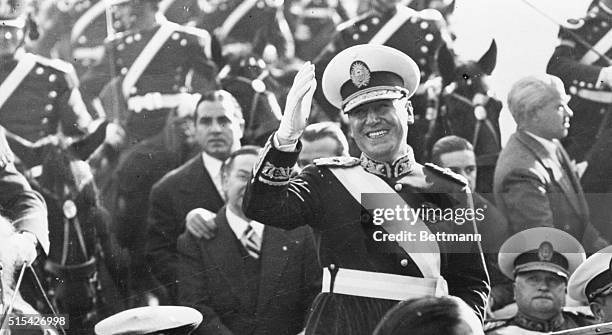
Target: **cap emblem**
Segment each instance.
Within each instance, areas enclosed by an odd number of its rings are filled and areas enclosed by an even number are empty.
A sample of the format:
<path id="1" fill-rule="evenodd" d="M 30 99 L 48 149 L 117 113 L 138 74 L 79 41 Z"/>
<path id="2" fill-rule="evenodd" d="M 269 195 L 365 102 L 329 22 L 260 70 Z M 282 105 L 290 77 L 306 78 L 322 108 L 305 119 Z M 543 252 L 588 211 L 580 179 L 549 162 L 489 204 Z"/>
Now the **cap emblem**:
<path id="1" fill-rule="evenodd" d="M 360 88 L 368 85 L 370 81 L 370 77 L 371 73 L 368 67 L 364 62 L 360 61 L 355 61 L 351 64 L 350 71 L 350 78 L 353 84 L 358 88 Z"/>
<path id="2" fill-rule="evenodd" d="M 551 262 L 554 252 L 553 245 L 549 242 L 545 241 L 545 242 L 541 243 L 538 249 L 538 259 L 541 261 Z"/>

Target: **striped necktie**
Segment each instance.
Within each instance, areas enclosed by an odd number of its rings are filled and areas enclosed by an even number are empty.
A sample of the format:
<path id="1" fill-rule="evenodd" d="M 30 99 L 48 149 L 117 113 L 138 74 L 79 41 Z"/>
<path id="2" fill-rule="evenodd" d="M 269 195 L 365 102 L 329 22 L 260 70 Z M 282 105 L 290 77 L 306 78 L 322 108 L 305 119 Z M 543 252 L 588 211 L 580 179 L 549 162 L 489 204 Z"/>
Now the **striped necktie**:
<path id="1" fill-rule="evenodd" d="M 249 255 L 255 259 L 259 259 L 260 255 L 261 242 L 261 238 L 255 231 L 251 225 L 249 224 L 244 232 L 242 236 L 241 241 Z"/>

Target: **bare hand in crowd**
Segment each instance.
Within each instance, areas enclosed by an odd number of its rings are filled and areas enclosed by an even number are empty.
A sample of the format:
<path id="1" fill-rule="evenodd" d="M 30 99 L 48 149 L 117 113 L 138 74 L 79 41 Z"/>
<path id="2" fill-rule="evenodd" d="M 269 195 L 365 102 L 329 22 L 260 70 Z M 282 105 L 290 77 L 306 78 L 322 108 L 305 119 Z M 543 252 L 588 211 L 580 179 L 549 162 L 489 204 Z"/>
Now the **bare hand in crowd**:
<path id="1" fill-rule="evenodd" d="M 217 227 L 214 221 L 216 214 L 203 208 L 197 208 L 192 210 L 187 214 L 186 219 L 186 228 L 188 232 L 199 238 L 211 239 L 215 237 L 216 233 Z"/>
<path id="2" fill-rule="evenodd" d="M 114 148 L 118 148 L 122 146 L 125 141 L 126 134 L 123 128 L 119 125 L 115 123 L 108 123 L 105 134 L 105 142 Z"/>
<path id="3" fill-rule="evenodd" d="M 292 86 L 287 96 L 287 100 L 283 116 L 276 136 L 281 144 L 288 144 L 298 140 L 307 124 L 311 108 L 313 96 L 317 85 L 315 77 L 315 66 L 309 62 L 306 62 L 295 76 Z"/>
<path id="4" fill-rule="evenodd" d="M 29 265 L 33 263 L 37 256 L 37 252 L 36 248 L 37 244 L 37 240 L 35 236 L 31 233 L 28 232 L 18 233 L 11 236 L 12 241 L 9 243 L 15 247 L 18 255 L 19 265 L 25 263 Z"/>

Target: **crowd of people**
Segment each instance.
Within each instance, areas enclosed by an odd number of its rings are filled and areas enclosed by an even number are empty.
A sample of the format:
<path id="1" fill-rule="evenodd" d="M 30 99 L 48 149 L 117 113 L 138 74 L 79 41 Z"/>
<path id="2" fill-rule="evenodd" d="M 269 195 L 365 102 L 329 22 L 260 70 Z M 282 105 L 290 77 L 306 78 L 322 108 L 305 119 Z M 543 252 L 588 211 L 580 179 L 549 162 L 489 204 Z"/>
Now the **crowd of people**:
<path id="1" fill-rule="evenodd" d="M 578 329 L 581 335 L 612 327 L 612 242 L 611 213 L 612 70 L 612 0 L 594 0 L 586 13 L 559 26 L 559 43 L 546 68 L 514 83 L 505 104 L 518 126 L 506 144 L 501 142 L 498 118 L 504 104 L 491 94 L 485 78 L 493 73 L 498 52 L 495 40 L 478 61 L 461 61 L 454 51 L 453 1 L 358 0 L 222 0 L 216 1 L 160 0 L 0 0 L 0 324 L 3 330 L 87 334 L 305 334 L 309 335 L 474 334 L 536 334 Z"/>

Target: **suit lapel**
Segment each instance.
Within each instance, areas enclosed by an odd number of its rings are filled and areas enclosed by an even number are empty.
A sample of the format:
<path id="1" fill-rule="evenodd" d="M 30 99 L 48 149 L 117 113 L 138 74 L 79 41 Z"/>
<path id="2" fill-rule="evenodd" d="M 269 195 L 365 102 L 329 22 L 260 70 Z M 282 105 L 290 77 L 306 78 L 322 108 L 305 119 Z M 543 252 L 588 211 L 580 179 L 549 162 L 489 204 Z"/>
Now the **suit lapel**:
<path id="1" fill-rule="evenodd" d="M 566 165 L 572 170 L 567 173 L 569 173 L 569 177 L 571 181 L 574 186 L 576 198 L 582 209 L 581 214 L 587 215 L 588 211 L 588 207 L 580 182 L 579 178 L 573 165 L 567 153 L 560 143 L 557 143 Z"/>
<path id="2" fill-rule="evenodd" d="M 248 301 L 245 294 L 246 288 L 242 264 L 242 255 L 235 235 L 227 222 L 226 209 L 224 206 L 215 219 L 218 229 L 217 234 L 213 239 L 206 241 L 205 248 L 208 255 L 208 259 L 212 260 L 223 276 L 228 283 L 229 288 L 236 297 L 240 300 L 242 305 L 246 305 Z"/>
<path id="3" fill-rule="evenodd" d="M 209 205 L 203 208 L 216 212 L 223 206 L 224 202 L 219 193 L 203 163 L 202 155 L 198 154 L 190 163 L 189 169 L 187 173 L 188 177 L 183 179 L 186 181 L 180 191 L 185 194 L 187 199 L 197 199 L 198 203 Z M 194 185 L 198 185 L 198 187 L 194 187 Z"/>
<path id="4" fill-rule="evenodd" d="M 261 264 L 260 281 L 257 308 L 258 313 L 262 313 L 271 298 L 274 294 L 275 290 L 287 264 L 289 257 L 297 246 L 295 242 L 291 239 L 286 231 L 272 227 L 266 226 L 264 230 L 261 251 Z"/>
<path id="5" fill-rule="evenodd" d="M 583 215 L 584 213 L 579 200 L 578 195 L 579 190 L 576 190 L 571 181 L 570 177 L 564 170 L 557 158 L 552 156 L 542 144 L 526 133 L 519 131 L 517 134 L 517 139 L 529 150 L 534 154 L 541 163 L 550 173 L 552 181 L 559 185 L 568 201 L 579 215 Z"/>

